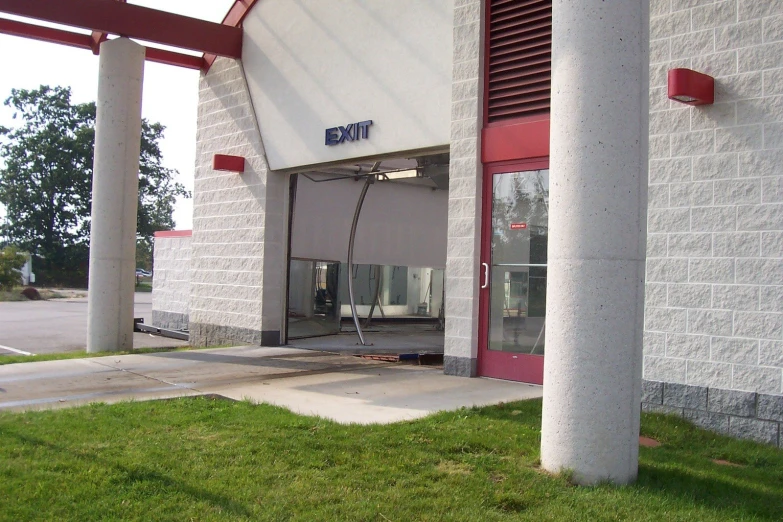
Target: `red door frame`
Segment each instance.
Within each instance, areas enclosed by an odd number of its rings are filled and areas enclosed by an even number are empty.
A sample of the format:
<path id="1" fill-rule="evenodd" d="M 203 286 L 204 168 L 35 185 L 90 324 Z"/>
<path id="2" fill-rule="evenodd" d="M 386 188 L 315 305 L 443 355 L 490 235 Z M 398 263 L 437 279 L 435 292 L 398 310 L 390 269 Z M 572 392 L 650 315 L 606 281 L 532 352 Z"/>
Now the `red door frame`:
<path id="1" fill-rule="evenodd" d="M 482 191 L 481 262 L 491 264 L 491 252 L 492 176 L 498 173 L 549 168 L 549 156 L 550 116 L 548 108 L 544 113 L 501 121 L 489 122 L 490 67 L 491 63 L 490 51 L 492 20 L 492 2 L 486 2 L 484 50 L 484 67 L 483 126 L 481 140 L 481 157 L 483 166 L 482 181 Z M 541 384 L 543 380 L 543 356 L 534 356 L 536 360 L 527 362 L 520 367 L 520 354 L 488 351 L 489 313 L 489 288 L 480 290 L 479 298 L 478 349 L 478 375 Z M 485 283 L 482 265 L 480 286 Z M 525 82 L 521 82 L 517 87 L 522 87 Z"/>
<path id="2" fill-rule="evenodd" d="M 488 342 L 491 280 L 485 280 L 490 275 L 484 271 L 484 263 L 491 269 L 492 216 L 493 176 L 497 174 L 545 169 L 549 168 L 549 157 L 539 157 L 522 160 L 499 162 L 484 166 L 482 191 L 483 195 L 481 237 L 481 264 L 480 287 L 487 283 L 487 288 L 480 289 L 479 301 L 478 356 L 478 375 L 483 376 L 539 384 L 543 384 L 543 356 L 494 351 L 488 349 Z"/>

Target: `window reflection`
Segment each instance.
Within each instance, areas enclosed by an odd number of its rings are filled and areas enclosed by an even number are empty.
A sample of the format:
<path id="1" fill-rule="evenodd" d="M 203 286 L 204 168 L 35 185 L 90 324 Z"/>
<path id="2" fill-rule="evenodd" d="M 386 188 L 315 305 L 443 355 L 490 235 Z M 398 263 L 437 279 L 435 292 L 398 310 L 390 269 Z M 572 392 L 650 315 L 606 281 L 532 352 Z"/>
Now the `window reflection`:
<path id="1" fill-rule="evenodd" d="M 546 303 L 546 279 L 549 191 L 549 170 L 497 174 L 493 178 L 492 218 L 490 312 L 489 348 L 493 350 L 544 355 L 544 322 Z"/>

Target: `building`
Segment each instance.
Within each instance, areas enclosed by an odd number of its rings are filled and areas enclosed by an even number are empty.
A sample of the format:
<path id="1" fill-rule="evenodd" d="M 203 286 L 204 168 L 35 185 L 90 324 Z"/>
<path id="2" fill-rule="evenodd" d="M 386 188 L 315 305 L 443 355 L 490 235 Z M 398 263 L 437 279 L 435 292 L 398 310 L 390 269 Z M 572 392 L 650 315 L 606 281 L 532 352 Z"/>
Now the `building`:
<path id="1" fill-rule="evenodd" d="M 128 289 L 113 255 L 133 239 L 134 216 L 115 212 L 133 207 L 134 154 L 111 154 L 106 144 L 132 141 L 137 134 L 144 58 L 201 69 L 193 231 L 159 234 L 155 249 L 154 321 L 165 327 L 188 327 L 192 344 L 205 345 L 233 341 L 275 346 L 306 335 L 335 333 L 350 310 L 361 345 L 366 343 L 357 314 L 399 315 L 446 323 L 443 337 L 445 373 L 462 377 L 485 376 L 545 384 L 541 463 L 547 470 L 574 469 L 577 482 L 633 481 L 637 467 L 639 408 L 677 413 L 712 429 L 781 446 L 783 417 L 783 102 L 783 6 L 752 0 L 579 0 L 343 0 L 338 3 L 237 0 L 222 24 L 208 24 L 118 2 L 93 1 L 101 10 L 99 24 L 73 0 L 38 0 L 0 8 L 6 12 L 92 28 L 92 38 L 15 24 L 1 30 L 102 51 L 96 147 L 96 181 L 112 171 L 126 172 L 124 180 L 95 182 L 90 285 L 121 285 L 116 294 L 91 292 L 88 350 L 124 342 Z M 103 31 L 206 52 L 202 59 L 141 46 L 124 37 L 108 41 Z"/>
<path id="2" fill-rule="evenodd" d="M 350 222 L 362 183 L 343 181 L 314 185 L 319 178 L 348 175 L 348 167 L 367 174 L 377 156 L 382 170 L 413 169 L 429 189 L 379 182 L 370 188 L 357 243 L 357 261 L 363 265 L 426 267 L 432 274 L 445 270 L 445 372 L 465 376 L 486 375 L 541 383 L 543 370 L 547 248 L 551 2 L 457 1 L 365 6 L 350 1 L 338 12 L 312 2 L 284 7 L 271 3 L 257 5 L 244 21 L 247 54 L 241 63 L 219 58 L 201 81 L 193 238 L 156 239 L 156 315 L 165 326 L 189 325 L 193 341 L 202 344 L 228 339 L 272 345 L 285 341 L 286 245 L 291 245 L 290 286 L 311 280 L 318 261 L 345 262 Z M 768 2 L 654 0 L 650 1 L 649 182 L 644 349 L 644 408 L 675 413 L 713 429 L 778 445 L 783 414 L 783 88 L 783 7 Z M 689 68 L 715 77 L 715 103 L 694 107 L 666 97 L 669 70 Z M 246 169 L 241 175 L 212 169 L 215 153 L 244 156 Z M 437 165 L 449 161 L 447 180 L 426 177 L 426 163 Z M 482 304 L 481 286 L 488 282 L 493 294 Z M 392 187 L 421 197 L 419 202 L 391 191 Z M 402 212 L 394 212 L 401 200 L 413 203 Z M 489 280 L 483 280 L 483 262 L 491 265 Z M 402 230 L 418 232 L 398 242 Z M 176 292 L 175 286 L 190 284 L 189 291 Z M 401 255 L 406 240 L 416 246 Z"/>

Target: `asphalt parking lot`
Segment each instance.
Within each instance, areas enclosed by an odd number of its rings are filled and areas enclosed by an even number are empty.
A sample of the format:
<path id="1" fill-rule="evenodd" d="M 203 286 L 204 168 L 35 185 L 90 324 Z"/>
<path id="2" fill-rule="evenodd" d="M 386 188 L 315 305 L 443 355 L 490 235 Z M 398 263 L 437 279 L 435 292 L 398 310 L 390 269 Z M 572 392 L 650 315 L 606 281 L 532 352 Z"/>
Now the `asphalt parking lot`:
<path id="1" fill-rule="evenodd" d="M 86 341 L 87 323 L 87 303 L 86 292 L 80 292 L 85 297 L 79 297 L 41 301 L 7 302 L 0 302 L 0 357 L 9 355 L 57 353 L 84 350 Z M 185 346 L 187 342 L 141 333 L 134 333 L 134 348 Z M 152 293 L 135 293 L 134 316 L 144 318 L 145 323 L 151 323 Z"/>

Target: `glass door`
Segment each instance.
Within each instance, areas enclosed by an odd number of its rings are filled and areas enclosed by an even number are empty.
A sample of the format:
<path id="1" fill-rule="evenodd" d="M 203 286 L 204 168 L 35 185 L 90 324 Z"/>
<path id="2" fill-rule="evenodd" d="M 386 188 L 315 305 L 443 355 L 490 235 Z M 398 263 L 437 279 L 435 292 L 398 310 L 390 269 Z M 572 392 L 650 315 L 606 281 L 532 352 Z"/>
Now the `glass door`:
<path id="1" fill-rule="evenodd" d="M 489 202 L 484 214 L 482 261 L 481 302 L 481 341 L 479 359 L 479 371 L 481 375 L 540 384 L 543 380 L 543 358 L 545 350 L 545 332 L 549 183 L 548 163 L 538 162 L 516 167 L 497 167 L 489 169 L 485 178 L 485 201 Z"/>

